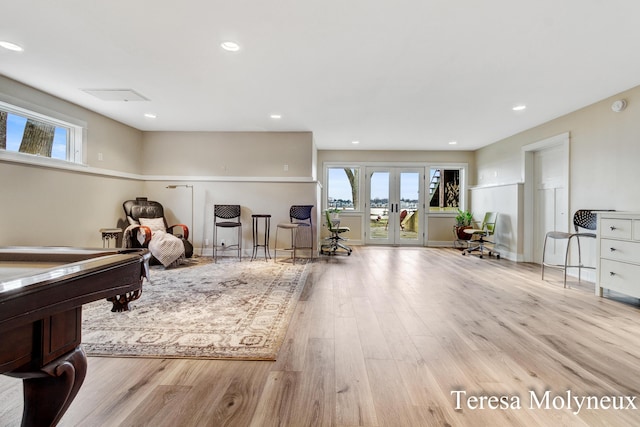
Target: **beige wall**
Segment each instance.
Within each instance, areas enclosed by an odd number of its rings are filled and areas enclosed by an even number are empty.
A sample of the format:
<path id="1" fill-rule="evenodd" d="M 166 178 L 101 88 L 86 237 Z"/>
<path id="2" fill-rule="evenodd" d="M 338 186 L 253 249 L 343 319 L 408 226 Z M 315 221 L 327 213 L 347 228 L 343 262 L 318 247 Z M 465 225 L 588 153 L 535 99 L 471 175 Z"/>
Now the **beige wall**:
<path id="1" fill-rule="evenodd" d="M 291 204 L 319 204 L 319 186 L 314 180 L 315 150 L 310 132 L 142 132 L 50 95 L 0 76 L 0 95 L 8 102 L 28 108 L 35 107 L 45 113 L 49 111 L 86 123 L 85 155 L 87 166 L 68 170 L 24 164 L 0 160 L 0 199 L 5 201 L 0 210 L 0 222 L 11 225 L 0 235 L 0 245 L 31 245 L 102 246 L 99 229 L 105 227 L 125 227 L 122 201 L 140 196 L 160 201 L 165 207 L 169 221 L 190 225 L 194 246 L 198 249 L 205 246 L 205 239 L 212 239 L 213 203 L 237 203 L 243 206 L 244 246 L 251 253 L 251 212 L 272 213 L 272 233 L 278 221 L 288 221 L 288 211 Z M 193 221 L 190 188 L 165 189 L 168 184 L 193 185 Z"/>
<path id="2" fill-rule="evenodd" d="M 141 174 L 142 132 L 93 112 L 2 76 L 0 76 L 0 100 L 32 110 L 39 109 L 43 114 L 60 115 L 84 122 L 87 128 L 84 155 L 87 165 L 96 168 L 136 174 Z M 98 153 L 102 153 L 103 161 L 98 160 Z"/>
<path id="3" fill-rule="evenodd" d="M 0 245 L 57 245 L 87 247 L 96 247 L 102 245 L 99 229 L 105 227 L 115 227 L 122 216 L 122 202 L 140 193 L 144 183 L 137 179 L 130 179 L 127 175 L 141 172 L 140 160 L 142 151 L 141 132 L 90 111 L 4 77 L 0 76 L 0 97 L 7 102 L 17 101 L 27 109 L 32 105 L 85 122 L 87 127 L 85 151 L 88 166 L 79 168 L 82 172 L 16 163 L 0 160 L 0 223 L 4 225 L 0 236 Z M 98 152 L 103 153 L 103 161 L 98 161 Z M 125 177 L 107 176 L 113 173 L 118 173 Z"/>
<path id="4" fill-rule="evenodd" d="M 523 180 L 523 160 L 522 147 L 566 132 L 570 133 L 569 207 L 571 213 L 578 209 L 593 209 L 640 210 L 640 187 L 636 184 L 638 180 L 638 160 L 640 156 L 640 86 L 605 99 L 599 102 L 493 144 L 477 151 L 476 156 L 476 174 L 472 179 L 480 186 L 517 183 Z M 615 113 L 610 108 L 613 101 L 622 98 L 627 100 L 628 106 L 623 112 Z M 520 251 L 522 247 L 515 246 L 513 241 L 504 242 L 513 251 Z M 505 206 L 504 210 L 513 212 L 513 206 Z M 476 208 L 472 198 L 472 209 Z M 522 239 L 522 235 L 515 237 Z"/>
<path id="5" fill-rule="evenodd" d="M 143 174 L 149 175 L 197 176 L 216 177 L 272 177 L 295 178 L 303 177 L 311 179 L 313 175 L 313 166 L 314 147 L 311 132 L 145 132 L 143 136 L 144 155 L 143 166 Z"/>
<path id="6" fill-rule="evenodd" d="M 119 218 L 123 217 L 122 202 L 140 193 L 143 185 L 142 181 L 100 176 L 53 169 L 0 162 L 0 199 L 2 203 L 0 210 L 0 221 L 3 225 L 3 229 L 0 233 L 0 246 L 55 246 L 98 247 L 102 246 L 100 228 L 110 228 L 120 226 Z"/>
<path id="7" fill-rule="evenodd" d="M 640 210 L 640 188 L 635 184 L 638 178 L 638 168 L 637 161 L 640 156 L 640 86 L 634 88 L 587 107 L 478 150 L 476 158 L 477 170 L 475 179 L 478 185 L 489 185 L 497 183 L 522 182 L 522 146 L 566 132 L 570 132 L 570 210 L 591 207 L 607 208 L 621 210 Z M 610 107 L 613 101 L 622 98 L 627 99 L 628 107 L 620 113 L 613 112 Z"/>
<path id="8" fill-rule="evenodd" d="M 310 204 L 317 207 L 319 188 L 314 179 L 314 166 L 315 150 L 311 132 L 144 132 L 142 170 L 147 178 L 144 195 L 163 204 L 169 218 L 189 225 L 191 221 L 191 196 L 189 188 L 165 189 L 169 184 L 192 185 L 194 194 L 193 206 L 194 210 L 193 241 L 197 252 L 211 253 L 212 247 L 213 205 L 218 204 L 240 204 L 242 211 L 244 253 L 250 255 L 252 246 L 251 213 L 271 214 L 271 247 L 275 245 L 275 229 L 278 222 L 289 221 L 289 207 L 294 204 Z M 316 208 L 314 221 L 317 225 L 319 212 Z"/>

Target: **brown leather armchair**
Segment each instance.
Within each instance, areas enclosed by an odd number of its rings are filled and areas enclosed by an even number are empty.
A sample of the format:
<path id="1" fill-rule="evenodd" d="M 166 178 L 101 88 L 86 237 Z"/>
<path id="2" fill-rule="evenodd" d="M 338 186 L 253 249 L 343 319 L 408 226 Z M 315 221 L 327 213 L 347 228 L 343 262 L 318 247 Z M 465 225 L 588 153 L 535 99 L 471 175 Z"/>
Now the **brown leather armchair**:
<path id="1" fill-rule="evenodd" d="M 166 232 L 172 234 L 181 239 L 184 245 L 186 259 L 192 257 L 193 253 L 193 246 L 188 240 L 189 234 L 189 230 L 187 226 L 183 224 L 177 224 L 169 226 L 164 215 L 164 210 L 162 205 L 158 202 L 154 201 L 150 201 L 145 197 L 139 197 L 134 200 L 128 200 L 123 203 L 123 207 L 129 223 L 132 227 L 131 228 L 134 232 L 129 233 L 128 240 L 124 245 L 128 247 L 147 247 L 152 235 L 152 231 L 149 226 L 142 224 L 140 219 L 162 219 Z M 145 240 L 142 244 L 138 239 L 138 229 L 144 231 Z"/>

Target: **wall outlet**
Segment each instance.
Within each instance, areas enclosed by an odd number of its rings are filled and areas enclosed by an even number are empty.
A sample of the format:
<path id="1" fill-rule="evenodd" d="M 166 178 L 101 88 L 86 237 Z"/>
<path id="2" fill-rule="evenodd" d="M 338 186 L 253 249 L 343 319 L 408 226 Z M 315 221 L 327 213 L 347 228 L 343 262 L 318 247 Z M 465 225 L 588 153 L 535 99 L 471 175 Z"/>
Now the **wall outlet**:
<path id="1" fill-rule="evenodd" d="M 288 171 L 289 170 L 289 166 L 288 164 L 284 164 L 284 171 Z"/>
<path id="2" fill-rule="evenodd" d="M 103 161 L 103 153 L 99 152 L 98 155 L 98 161 Z"/>
<path id="3" fill-rule="evenodd" d="M 205 246 L 209 246 L 209 239 L 207 239 L 209 238 L 205 239 Z"/>

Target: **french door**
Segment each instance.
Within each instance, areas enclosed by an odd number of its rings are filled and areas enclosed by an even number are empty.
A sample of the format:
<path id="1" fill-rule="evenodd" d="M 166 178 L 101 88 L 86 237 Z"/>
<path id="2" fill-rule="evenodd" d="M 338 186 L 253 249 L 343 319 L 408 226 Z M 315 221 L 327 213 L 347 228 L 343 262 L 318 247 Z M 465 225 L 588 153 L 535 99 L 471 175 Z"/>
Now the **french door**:
<path id="1" fill-rule="evenodd" d="M 366 219 L 367 223 L 365 240 L 367 244 L 412 245 L 423 245 L 424 239 L 424 203 L 423 199 L 424 173 L 424 167 L 366 167 Z"/>

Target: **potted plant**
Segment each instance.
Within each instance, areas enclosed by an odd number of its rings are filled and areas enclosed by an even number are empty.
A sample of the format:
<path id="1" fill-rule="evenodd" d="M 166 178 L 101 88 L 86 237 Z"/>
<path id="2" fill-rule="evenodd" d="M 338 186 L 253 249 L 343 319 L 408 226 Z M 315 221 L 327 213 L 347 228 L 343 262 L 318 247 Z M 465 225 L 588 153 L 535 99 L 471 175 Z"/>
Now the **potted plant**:
<path id="1" fill-rule="evenodd" d="M 331 218 L 334 220 L 338 220 L 339 218 L 340 209 L 336 207 L 332 208 L 327 209 L 327 213 L 328 212 L 331 214 Z"/>
<path id="2" fill-rule="evenodd" d="M 469 240 L 472 236 L 469 234 L 464 232 L 465 229 L 472 228 L 471 225 L 473 221 L 473 214 L 466 210 L 464 211 L 458 209 L 458 213 L 455 218 L 456 223 L 455 228 L 458 239 L 463 240 Z"/>

